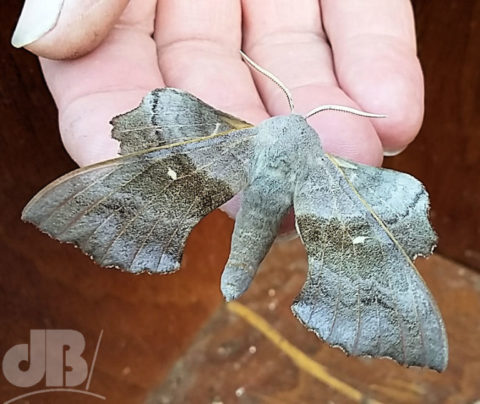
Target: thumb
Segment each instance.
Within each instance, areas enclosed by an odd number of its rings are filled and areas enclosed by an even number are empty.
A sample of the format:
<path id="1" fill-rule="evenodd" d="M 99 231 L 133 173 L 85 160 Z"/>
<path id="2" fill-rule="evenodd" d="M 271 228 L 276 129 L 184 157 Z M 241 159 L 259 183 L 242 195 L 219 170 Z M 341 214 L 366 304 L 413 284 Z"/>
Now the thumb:
<path id="1" fill-rule="evenodd" d="M 18 48 L 23 47 L 40 56 L 52 59 L 65 59 L 76 58 L 89 52 L 99 45 L 109 32 L 127 5 L 128 0 L 50 0 L 46 1 L 36 0 L 26 0 L 11 40 L 13 46 Z"/>

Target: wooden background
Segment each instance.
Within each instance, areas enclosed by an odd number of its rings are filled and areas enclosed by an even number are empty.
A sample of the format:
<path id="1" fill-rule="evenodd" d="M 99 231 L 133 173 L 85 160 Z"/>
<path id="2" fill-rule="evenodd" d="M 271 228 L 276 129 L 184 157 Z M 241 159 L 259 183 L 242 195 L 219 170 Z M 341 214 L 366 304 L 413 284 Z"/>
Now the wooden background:
<path id="1" fill-rule="evenodd" d="M 136 276 L 99 269 L 85 256 L 70 246 L 63 246 L 20 221 L 21 209 L 36 191 L 75 166 L 62 148 L 58 132 L 56 110 L 44 83 L 36 58 L 25 51 L 11 48 L 9 43 L 22 1 L 4 0 L 0 4 L 0 152 L 0 203 L 1 211 L 0 234 L 0 314 L 1 327 L 0 356 L 12 345 L 28 341 L 29 330 L 35 328 L 70 328 L 81 330 L 87 341 L 85 357 L 91 359 L 96 339 L 101 329 L 105 331 L 99 360 L 92 383 L 92 390 L 101 389 L 112 402 L 141 402 L 149 390 L 163 380 L 171 366 L 189 346 L 198 330 L 219 306 L 222 299 L 218 290 L 219 275 L 227 255 L 232 222 L 217 212 L 207 218 L 193 233 L 186 252 L 183 270 L 171 277 Z M 386 160 L 386 166 L 411 173 L 424 182 L 431 196 L 433 222 L 440 239 L 438 253 L 480 271 L 480 51 L 480 0 L 446 0 L 441 2 L 414 1 L 420 53 L 426 79 L 426 118 L 420 136 L 403 154 Z M 20 393 L 0 375 L 0 399 L 7 399 Z M 68 402 L 87 402 L 73 395 Z"/>
<path id="2" fill-rule="evenodd" d="M 480 54 L 479 50 L 480 32 L 480 2 L 472 0 L 462 1 L 449 0 L 440 2 L 414 1 L 417 30 L 419 55 L 424 71 L 426 87 L 426 111 L 424 124 L 417 140 L 402 154 L 385 162 L 386 166 L 411 173 L 424 182 L 431 196 L 431 213 L 433 224 L 440 238 L 437 252 L 480 271 Z"/>

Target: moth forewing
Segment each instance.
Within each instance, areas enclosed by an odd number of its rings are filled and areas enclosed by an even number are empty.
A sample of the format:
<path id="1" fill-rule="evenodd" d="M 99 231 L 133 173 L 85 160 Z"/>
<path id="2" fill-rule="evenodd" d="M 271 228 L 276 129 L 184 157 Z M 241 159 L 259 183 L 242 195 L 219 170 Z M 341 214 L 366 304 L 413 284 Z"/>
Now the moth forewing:
<path id="1" fill-rule="evenodd" d="M 331 155 L 321 159 L 305 158 L 304 174 L 299 175 L 294 200 L 297 226 L 308 253 L 309 267 L 306 283 L 292 307 L 294 314 L 308 328 L 332 345 L 339 346 L 349 354 L 391 358 L 404 365 L 428 366 L 439 371 L 445 370 L 448 356 L 447 339 L 442 319 L 433 298 L 409 258 L 418 254 L 427 255 L 435 243 L 436 237 L 428 221 L 428 196 L 420 183 L 408 175 L 388 170 L 364 166 L 342 160 L 341 167 Z M 310 146 L 310 156 L 321 152 Z M 402 204 L 398 202 L 397 197 L 403 198 Z M 352 170 L 346 176 L 344 169 Z"/>
<path id="2" fill-rule="evenodd" d="M 245 166 L 250 156 L 251 128 L 237 131 L 229 131 L 229 136 L 219 134 L 189 140 L 179 144 L 154 148 L 81 169 L 65 176 L 48 186 L 32 199 L 23 212 L 24 220 L 34 223 L 42 230 L 58 240 L 75 244 L 102 266 L 117 267 L 133 272 L 146 271 L 164 273 L 178 269 L 187 236 L 200 219 L 229 200 L 245 186 L 246 181 Z M 237 154 L 238 159 L 231 159 L 231 153 Z"/>

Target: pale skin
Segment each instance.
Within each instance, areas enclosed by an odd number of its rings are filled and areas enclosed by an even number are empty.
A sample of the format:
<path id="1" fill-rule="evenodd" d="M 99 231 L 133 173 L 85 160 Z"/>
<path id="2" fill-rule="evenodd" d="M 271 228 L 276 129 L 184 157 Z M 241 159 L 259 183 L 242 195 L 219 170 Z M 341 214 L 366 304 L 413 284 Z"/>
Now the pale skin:
<path id="1" fill-rule="evenodd" d="M 389 116 L 382 119 L 370 119 L 337 112 L 321 112 L 308 120 L 318 133 L 325 151 L 366 164 L 381 165 L 384 153 L 399 153 L 416 137 L 423 118 L 423 77 L 417 56 L 413 14 L 409 0 L 216 0 L 202 1 L 180 0 L 71 0 L 66 2 L 56 27 L 44 36 L 25 47 L 36 54 L 59 60 L 41 59 L 43 72 L 59 110 L 60 129 L 65 147 L 74 160 L 81 166 L 116 157 L 119 144 L 110 137 L 110 119 L 135 107 L 146 93 L 155 88 L 169 86 L 186 90 L 213 106 L 255 124 L 271 116 L 290 113 L 288 104 L 281 90 L 266 78 L 251 71 L 239 56 L 240 48 L 256 62 L 279 77 L 292 92 L 297 112 L 303 114 L 322 104 L 339 104 Z M 234 203 L 227 209 L 233 214 L 238 204 Z"/>

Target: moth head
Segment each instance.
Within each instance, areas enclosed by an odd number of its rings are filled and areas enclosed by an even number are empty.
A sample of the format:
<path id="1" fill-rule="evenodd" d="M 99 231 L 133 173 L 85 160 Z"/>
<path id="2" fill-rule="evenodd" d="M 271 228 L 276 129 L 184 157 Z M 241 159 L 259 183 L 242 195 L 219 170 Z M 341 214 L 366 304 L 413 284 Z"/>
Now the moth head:
<path id="1" fill-rule="evenodd" d="M 294 104 L 292 95 L 290 91 L 281 80 L 272 73 L 267 70 L 256 63 L 242 51 L 240 51 L 241 56 L 248 65 L 262 74 L 274 82 L 284 93 L 287 99 L 290 109 L 290 113 L 294 115 Z M 387 115 L 366 112 L 350 107 L 333 104 L 327 104 L 316 107 L 309 112 L 303 117 L 306 119 L 320 112 L 329 110 L 332 111 L 337 111 L 354 114 L 355 115 L 371 118 L 385 118 Z"/>

